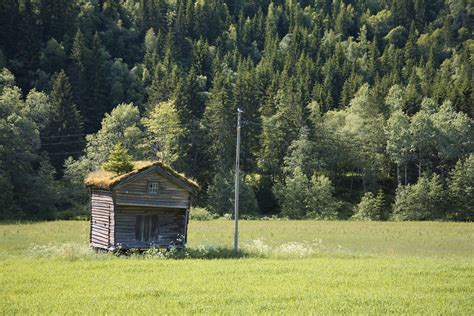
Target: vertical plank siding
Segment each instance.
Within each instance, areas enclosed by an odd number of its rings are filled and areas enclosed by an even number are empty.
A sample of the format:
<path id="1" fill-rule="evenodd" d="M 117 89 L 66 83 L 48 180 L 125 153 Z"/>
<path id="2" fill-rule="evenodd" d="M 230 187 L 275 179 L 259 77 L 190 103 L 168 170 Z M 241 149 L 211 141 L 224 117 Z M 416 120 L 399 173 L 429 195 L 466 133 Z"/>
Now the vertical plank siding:
<path id="1" fill-rule="evenodd" d="M 116 226 L 116 244 L 125 248 L 132 247 L 145 247 L 150 245 L 150 243 L 162 246 L 168 246 L 176 243 L 178 235 L 186 236 L 186 209 L 163 209 L 152 207 L 140 207 L 118 206 L 115 214 Z M 156 240 L 142 242 L 140 236 L 136 236 L 137 228 L 137 224 L 142 222 L 144 216 L 149 216 L 156 215 L 158 228 L 157 236 Z"/>
<path id="2" fill-rule="evenodd" d="M 114 212 L 114 203 L 112 193 L 111 191 L 92 189 L 91 194 L 91 227 L 90 238 L 92 247 L 107 249 L 114 244 L 114 222 L 113 218 Z"/>
<path id="3" fill-rule="evenodd" d="M 157 246 L 166 247 L 173 245 L 181 246 L 186 242 L 189 206 L 190 202 L 190 191 L 168 176 L 161 174 L 159 170 L 149 170 L 117 185 L 112 191 L 96 189 L 91 189 L 91 229 L 90 240 L 93 247 L 111 250 L 119 247 L 128 248 Z M 150 182 L 158 182 L 158 193 L 148 193 L 148 186 Z"/>

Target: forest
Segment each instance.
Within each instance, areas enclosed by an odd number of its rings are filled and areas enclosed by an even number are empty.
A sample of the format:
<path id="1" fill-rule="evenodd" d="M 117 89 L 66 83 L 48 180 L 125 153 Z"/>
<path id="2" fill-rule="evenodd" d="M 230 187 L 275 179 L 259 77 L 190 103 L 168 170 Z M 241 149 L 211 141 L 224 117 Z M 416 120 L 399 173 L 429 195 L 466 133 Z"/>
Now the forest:
<path id="1" fill-rule="evenodd" d="M 242 109 L 241 172 L 241 212 L 243 217 L 281 216 L 294 219 L 425 220 L 474 221 L 474 186 L 473 7 L 468 0 L 4 0 L 0 1 L 0 219 L 65 219 L 88 215 L 88 194 L 83 177 L 102 166 L 118 146 L 135 160 L 160 160 L 200 183 L 201 189 L 193 203 L 219 217 L 232 212 L 233 202 L 237 109 Z"/>

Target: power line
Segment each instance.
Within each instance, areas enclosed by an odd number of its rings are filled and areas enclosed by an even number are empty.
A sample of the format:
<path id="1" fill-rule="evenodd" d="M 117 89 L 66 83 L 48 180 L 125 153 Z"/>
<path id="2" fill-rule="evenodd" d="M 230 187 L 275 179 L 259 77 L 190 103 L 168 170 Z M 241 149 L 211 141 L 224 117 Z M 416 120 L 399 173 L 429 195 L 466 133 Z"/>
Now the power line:
<path id="1" fill-rule="evenodd" d="M 79 141 L 74 141 L 64 142 L 48 143 L 41 143 L 42 146 L 60 145 L 65 144 L 82 143 L 87 143 L 87 141 L 86 140 L 83 140 Z"/>
<path id="2" fill-rule="evenodd" d="M 46 136 L 42 136 L 38 137 L 40 140 L 45 139 L 51 139 L 65 137 L 65 138 L 69 137 L 85 135 L 89 135 L 87 134 L 67 134 L 65 135 Z M 10 137 L 0 137 L 0 140 L 9 140 L 12 138 Z"/>
<path id="3" fill-rule="evenodd" d="M 62 137 L 66 137 L 81 136 L 88 135 L 86 134 L 83 133 L 79 134 L 70 134 L 60 135 L 44 136 L 40 136 L 40 139 L 58 138 Z"/>
<path id="4" fill-rule="evenodd" d="M 76 151 L 72 152 L 68 152 L 54 153 L 49 154 L 48 152 L 49 157 L 50 156 L 61 155 L 69 155 L 74 154 L 85 153 L 82 151 Z"/>

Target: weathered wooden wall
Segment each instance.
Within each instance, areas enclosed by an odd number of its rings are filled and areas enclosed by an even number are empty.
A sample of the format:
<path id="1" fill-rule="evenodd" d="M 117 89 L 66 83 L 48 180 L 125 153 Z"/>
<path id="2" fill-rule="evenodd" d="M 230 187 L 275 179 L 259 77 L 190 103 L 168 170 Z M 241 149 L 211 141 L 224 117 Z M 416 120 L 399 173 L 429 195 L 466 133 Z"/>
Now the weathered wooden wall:
<path id="1" fill-rule="evenodd" d="M 176 241 L 177 234 L 186 236 L 186 218 L 187 209 L 177 209 L 150 207 L 121 206 L 116 206 L 115 219 L 115 240 L 116 244 L 120 244 L 125 247 L 139 247 L 138 242 L 135 237 L 135 229 L 137 215 L 158 215 L 159 228 L 159 234 L 161 237 L 159 244 L 165 246 Z"/>
<path id="2" fill-rule="evenodd" d="M 134 179 L 119 186 L 114 191 L 115 203 L 119 205 L 138 206 L 151 206 L 175 208 L 188 208 L 189 204 L 190 193 L 177 185 L 167 178 L 157 170 L 152 170 L 154 171 L 139 176 Z M 159 194 L 151 194 L 147 193 L 147 186 L 149 181 L 155 181 L 159 182 Z"/>
<path id="3" fill-rule="evenodd" d="M 114 204 L 112 194 L 112 192 L 104 190 L 92 189 L 91 194 L 91 243 L 93 247 L 108 249 L 112 245 L 114 244 Z"/>

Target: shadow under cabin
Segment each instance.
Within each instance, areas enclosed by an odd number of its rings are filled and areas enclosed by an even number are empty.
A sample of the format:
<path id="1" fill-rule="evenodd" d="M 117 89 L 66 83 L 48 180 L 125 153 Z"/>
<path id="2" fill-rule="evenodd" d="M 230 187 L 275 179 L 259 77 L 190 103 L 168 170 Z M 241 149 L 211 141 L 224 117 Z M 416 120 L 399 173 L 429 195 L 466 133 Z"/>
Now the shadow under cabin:
<path id="1" fill-rule="evenodd" d="M 192 198 L 199 188 L 198 184 L 182 175 L 160 162 L 150 162 L 136 161 L 131 172 L 119 175 L 101 170 L 89 174 L 85 181 L 86 186 L 90 189 L 90 243 L 93 248 L 109 250 L 122 249 L 158 247 L 163 248 L 176 247 L 180 248 L 185 246 L 187 241 L 187 229 L 189 218 L 189 210 Z"/>

